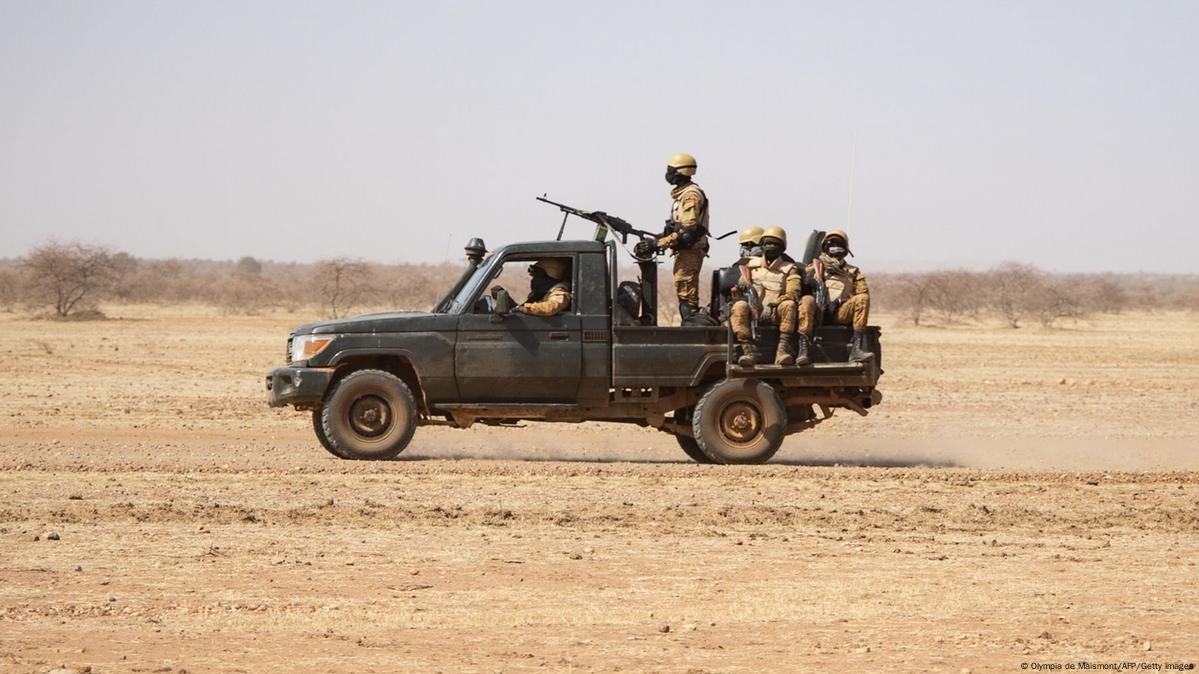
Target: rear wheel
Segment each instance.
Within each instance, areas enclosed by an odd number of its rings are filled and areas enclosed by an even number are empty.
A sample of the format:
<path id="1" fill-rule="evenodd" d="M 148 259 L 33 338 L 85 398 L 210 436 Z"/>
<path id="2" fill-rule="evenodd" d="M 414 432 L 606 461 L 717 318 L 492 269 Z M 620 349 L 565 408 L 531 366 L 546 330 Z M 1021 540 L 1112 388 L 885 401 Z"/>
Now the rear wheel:
<path id="1" fill-rule="evenodd" d="M 676 435 L 675 437 L 679 445 L 689 458 L 700 464 L 710 464 L 714 463 L 700 448 L 697 442 L 694 438 L 683 435 Z"/>
<path id="2" fill-rule="evenodd" d="M 692 427 L 697 445 L 712 461 L 722 464 L 758 464 L 769 460 L 779 449 L 785 436 L 787 421 L 786 410 L 776 390 L 767 383 L 754 379 L 730 379 L 715 384 L 705 393 L 696 406 Z"/>
<path id="3" fill-rule="evenodd" d="M 321 426 L 334 454 L 346 459 L 383 460 L 394 458 L 408 445 L 416 429 L 417 411 L 415 401 L 407 385 L 395 375 L 384 371 L 367 369 L 352 372 L 339 380 L 321 408 Z"/>

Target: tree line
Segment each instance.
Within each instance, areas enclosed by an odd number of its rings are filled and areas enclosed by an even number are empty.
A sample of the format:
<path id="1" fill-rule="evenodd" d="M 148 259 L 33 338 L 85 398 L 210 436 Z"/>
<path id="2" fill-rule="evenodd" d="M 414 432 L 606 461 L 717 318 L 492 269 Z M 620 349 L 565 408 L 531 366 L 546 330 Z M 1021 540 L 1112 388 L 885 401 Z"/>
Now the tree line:
<path id="1" fill-rule="evenodd" d="M 386 265 L 346 258 L 333 258 L 311 263 L 280 263 L 244 257 L 234 261 L 140 259 L 108 247 L 72 242 L 51 241 L 38 245 L 16 260 L 0 261 L 0 310 L 41 312 L 59 318 L 100 317 L 97 307 L 100 302 L 164 304 L 207 303 L 227 314 L 254 314 L 273 309 L 297 311 L 317 309 L 324 316 L 341 317 L 370 308 L 429 310 L 461 275 L 464 263 Z M 874 310 L 900 314 L 915 325 L 952 324 L 967 320 L 996 319 L 1015 329 L 1034 322 L 1049 328 L 1061 320 L 1134 309 L 1199 309 L 1199 275 L 1139 274 L 1053 274 L 1026 264 L 1005 263 L 985 271 L 963 270 L 870 274 Z M 666 265 L 659 274 L 662 319 L 671 321 L 673 285 Z M 501 281 L 517 296 L 526 282 L 523 268 L 506 270 Z"/>

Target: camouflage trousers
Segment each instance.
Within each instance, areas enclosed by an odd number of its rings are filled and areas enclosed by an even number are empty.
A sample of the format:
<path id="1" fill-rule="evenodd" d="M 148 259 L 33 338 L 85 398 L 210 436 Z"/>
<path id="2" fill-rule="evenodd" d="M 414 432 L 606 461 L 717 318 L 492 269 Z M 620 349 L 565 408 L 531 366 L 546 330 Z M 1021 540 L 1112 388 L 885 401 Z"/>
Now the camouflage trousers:
<path id="1" fill-rule="evenodd" d="M 855 330 L 867 328 L 870 305 L 870 297 L 866 293 L 853 296 L 838 307 L 834 315 L 825 318 L 838 325 L 852 325 Z"/>
<path id="2" fill-rule="evenodd" d="M 801 334 L 809 336 L 813 335 L 816 310 L 815 303 L 811 296 L 802 296 L 799 303 L 789 299 L 783 299 L 773 308 L 772 321 L 779 329 L 780 335 Z M 753 318 L 749 303 L 744 300 L 738 300 L 731 306 L 730 321 L 737 343 L 749 343 L 752 338 L 751 326 Z"/>
<path id="3" fill-rule="evenodd" d="M 673 274 L 676 290 L 676 294 L 680 303 L 686 302 L 699 307 L 699 279 L 700 273 L 706 253 L 706 247 L 697 247 L 692 249 L 675 251 Z"/>

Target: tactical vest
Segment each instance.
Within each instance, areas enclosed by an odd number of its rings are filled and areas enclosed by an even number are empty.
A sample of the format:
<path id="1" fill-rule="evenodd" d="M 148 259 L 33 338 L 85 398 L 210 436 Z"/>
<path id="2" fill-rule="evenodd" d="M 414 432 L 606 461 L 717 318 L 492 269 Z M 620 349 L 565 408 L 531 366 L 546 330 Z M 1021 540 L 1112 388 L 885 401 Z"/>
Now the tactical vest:
<path id="1" fill-rule="evenodd" d="M 786 290 L 786 278 L 797 268 L 794 264 L 780 257 L 774 263 L 767 265 L 765 258 L 755 258 L 746 265 L 750 268 L 752 281 L 763 305 L 770 303 L 778 303 L 781 296 Z"/>

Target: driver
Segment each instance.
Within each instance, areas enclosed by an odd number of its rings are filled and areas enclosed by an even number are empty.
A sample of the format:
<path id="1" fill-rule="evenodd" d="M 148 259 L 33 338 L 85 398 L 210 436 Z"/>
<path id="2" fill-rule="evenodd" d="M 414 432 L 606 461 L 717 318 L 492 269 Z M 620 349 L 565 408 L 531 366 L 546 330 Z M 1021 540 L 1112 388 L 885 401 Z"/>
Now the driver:
<path id="1" fill-rule="evenodd" d="M 566 261 L 555 258 L 544 258 L 527 268 L 531 277 L 529 295 L 525 302 L 515 308 L 512 312 L 544 317 L 553 316 L 570 309 L 572 298 L 569 279 L 569 269 Z"/>

